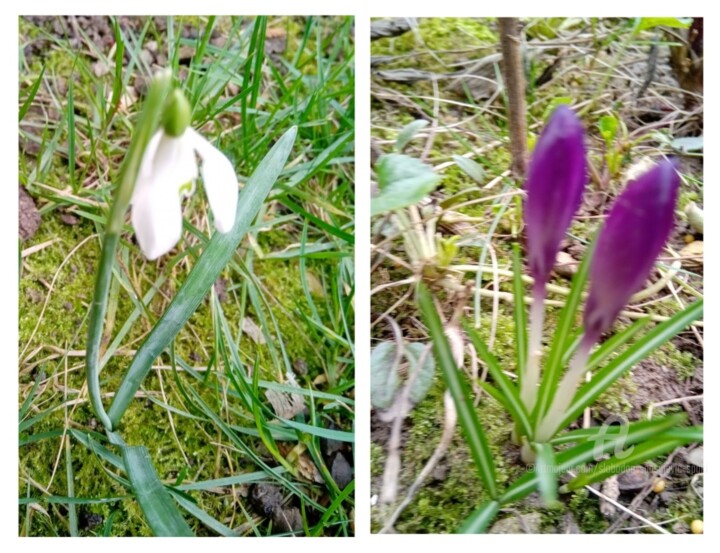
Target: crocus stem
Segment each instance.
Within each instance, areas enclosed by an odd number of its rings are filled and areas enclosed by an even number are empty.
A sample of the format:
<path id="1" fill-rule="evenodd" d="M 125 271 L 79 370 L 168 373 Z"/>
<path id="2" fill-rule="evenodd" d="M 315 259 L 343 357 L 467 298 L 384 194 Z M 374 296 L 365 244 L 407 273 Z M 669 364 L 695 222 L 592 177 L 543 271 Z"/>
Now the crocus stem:
<path id="1" fill-rule="evenodd" d="M 90 311 L 88 336 L 86 350 L 86 376 L 91 404 L 97 416 L 108 431 L 114 429 L 111 421 L 103 406 L 99 381 L 100 365 L 100 349 L 109 289 L 119 236 L 123 228 L 125 214 L 129 204 L 139 169 L 142 155 L 160 119 L 164 102 L 172 87 L 172 77 L 169 71 L 160 74 L 154 79 L 132 139 L 130 147 L 120 171 L 119 182 L 105 231 L 102 248 L 100 264 L 97 271 L 93 300 Z"/>
<path id="2" fill-rule="evenodd" d="M 578 348 L 570 363 L 570 366 L 560 383 L 555 394 L 553 402 L 538 429 L 536 440 L 541 443 L 549 440 L 555 433 L 564 418 L 565 412 L 571 403 L 578 386 L 582 381 L 587 371 L 587 363 L 591 349 L 596 340 L 585 333 Z"/>
<path id="3" fill-rule="evenodd" d="M 534 407 L 537 397 L 538 386 L 540 375 L 540 360 L 542 353 L 542 337 L 545 313 L 544 298 L 545 300 L 545 284 L 536 282 L 533 287 L 533 301 L 530 312 L 528 344 L 527 365 L 521 379 L 521 399 L 528 412 L 531 412 Z"/>

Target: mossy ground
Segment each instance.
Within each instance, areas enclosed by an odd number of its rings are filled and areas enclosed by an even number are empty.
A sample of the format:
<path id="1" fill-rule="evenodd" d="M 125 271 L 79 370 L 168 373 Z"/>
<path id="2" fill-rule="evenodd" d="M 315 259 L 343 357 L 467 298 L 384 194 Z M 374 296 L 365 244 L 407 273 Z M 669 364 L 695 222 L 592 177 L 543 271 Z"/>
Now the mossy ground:
<path id="1" fill-rule="evenodd" d="M 487 184 L 510 167 L 504 92 L 488 105 L 453 92 L 445 86 L 451 80 L 440 78 L 437 92 L 429 79 L 408 84 L 386 80 L 378 74 L 373 81 L 372 136 L 381 152 L 389 154 L 400 131 L 414 119 L 438 120 L 436 132 L 426 127 L 403 151 L 434 167 L 443 177 L 433 196 L 438 202 L 460 192 L 465 192 L 460 201 L 491 196 L 521 185 L 510 178 L 503 178 L 487 191 L 451 160 L 478 148 L 482 153 L 469 157 L 483 167 Z M 382 60 L 380 70 L 409 69 L 448 74 L 470 61 L 499 51 L 496 23 L 486 19 L 420 18 L 412 30 L 399 37 L 373 41 L 371 54 Z M 459 428 L 441 467 L 442 478 L 430 477 L 393 528 L 400 533 L 440 533 L 456 531 L 461 522 L 487 498 Z M 399 496 L 400 500 L 435 449 L 443 426 L 442 385 L 439 373 L 430 392 L 404 422 Z M 559 77 L 539 87 L 530 78 L 528 99 L 529 143 L 533 141 L 556 102 L 582 102 L 594 97 L 598 83 L 567 63 Z M 523 471 L 516 448 L 510 443 L 511 419 L 493 400 L 483 393 L 476 411 L 490 442 L 501 484 L 512 481 Z M 542 531 L 555 533 L 568 510 L 583 533 L 602 533 L 609 523 L 600 512 L 597 497 L 583 490 L 562 497 L 561 507 L 549 510 L 528 502 L 511 505 L 514 512 L 543 512 Z M 481 335 L 487 342 L 493 318 L 496 324 L 493 351 L 503 367 L 511 373 L 516 369 L 513 305 L 501 301 L 496 313 L 491 300 L 483 297 Z M 522 241 L 522 202 L 510 203 L 498 222 L 493 240 L 499 268 L 510 268 L 512 242 Z M 501 199 L 456 208 L 460 215 L 474 218 L 470 224 L 453 229 L 452 224 L 441 229 L 443 239 L 459 233 L 462 239 L 474 234 L 483 239 L 501 208 Z M 592 411 L 595 418 L 611 415 L 629 416 L 638 384 L 627 374 L 598 399 Z M 701 360 L 692 352 L 668 342 L 650 358 L 675 372 L 681 380 L 690 378 Z M 598 119 L 608 113 L 623 113 L 617 104 L 608 103 L 613 109 L 595 109 L 582 116 L 588 132 L 589 156 L 594 166 L 603 166 L 604 145 L 597 129 Z M 412 296 L 387 314 L 400 324 L 406 341 L 429 340 L 418 325 L 419 315 Z M 561 41 L 560 23 L 567 28 L 583 26 L 582 20 L 534 20 L 522 20 L 531 39 L 550 38 Z M 385 461 L 386 429 L 377 427 L 372 448 L 373 494 L 378 493 Z M 582 213 L 569 232 L 575 243 L 587 244 L 601 223 L 600 212 Z M 385 313 L 405 295 L 407 286 L 389 287 L 371 297 L 373 318 Z M 408 278 L 408 271 L 386 259 L 372 274 L 372 287 Z M 625 150 L 623 169 L 649 153 L 657 155 L 657 145 L 646 139 Z M 668 317 L 679 310 L 677 301 L 670 296 L 654 300 L 645 311 Z M 681 205 L 702 196 L 702 188 L 691 165 L 686 171 L 693 184 L 682 192 Z M 457 264 L 477 264 L 482 247 L 462 246 L 453 261 Z M 594 193 L 612 197 L 622 186 L 621 175 L 614 175 L 604 191 L 595 180 L 590 186 Z M 434 293 L 443 309 L 446 320 L 452 315 L 453 296 L 435 286 Z M 537 56 L 525 68 L 536 79 L 553 60 Z M 548 308 L 545 322 L 546 336 L 551 336 L 557 325 L 560 308 Z M 389 326 L 380 321 L 372 333 L 376 341 L 395 339 Z M 382 246 L 394 255 L 407 261 L 402 239 Z M 377 532 L 385 523 L 382 509 L 373 509 L 372 529 Z M 630 26 L 624 19 L 602 24 L 620 34 Z M 500 290 L 511 292 L 510 279 L 500 277 Z M 691 274 L 691 283 L 702 291 L 702 279 Z M 557 277 L 552 283 L 567 288 L 570 281 Z M 483 288 L 491 289 L 492 277 L 484 276 Z M 606 95 L 616 97 L 620 92 L 610 86 Z M 629 323 L 620 321 L 614 330 L 621 331 Z M 475 319 L 471 308 L 466 308 L 468 321 Z M 661 412 L 667 413 L 680 408 L 674 405 Z M 474 279 L 474 273 L 466 273 L 463 279 Z M 563 296 L 550 294 L 551 299 L 563 300 Z"/>

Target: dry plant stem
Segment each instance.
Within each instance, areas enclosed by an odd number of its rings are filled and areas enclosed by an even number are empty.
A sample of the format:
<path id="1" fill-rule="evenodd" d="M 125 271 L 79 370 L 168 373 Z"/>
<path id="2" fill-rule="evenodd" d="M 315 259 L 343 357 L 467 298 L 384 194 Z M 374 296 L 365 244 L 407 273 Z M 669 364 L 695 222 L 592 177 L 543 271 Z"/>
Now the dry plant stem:
<path id="1" fill-rule="evenodd" d="M 19 358 L 23 357 L 33 340 L 43 320 L 44 314 L 47 308 L 53 292 L 55 288 L 55 283 L 63 268 L 71 259 L 76 252 L 84 245 L 98 236 L 97 234 L 92 234 L 84 239 L 73 248 L 70 252 L 63 260 L 54 274 L 50 284 L 49 289 L 44 302 L 37 322 L 24 348 L 19 354 Z"/>
<path id="2" fill-rule="evenodd" d="M 425 162 L 431 153 L 438 127 L 439 109 L 439 90 L 437 78 L 433 77 L 432 81 L 434 101 L 433 104 L 433 118 L 426 143 L 423 152 L 420 157 L 421 161 Z"/>
<path id="3" fill-rule="evenodd" d="M 623 310 L 618 315 L 634 320 L 647 317 L 654 322 L 665 322 L 671 317 L 632 311 Z M 491 290 L 480 289 L 478 292 L 473 285 L 469 292 L 474 294 L 478 294 L 482 297 L 487 297 L 491 298 L 497 295 L 501 300 L 509 302 L 514 302 L 513 294 L 508 292 L 498 292 L 497 294 Z M 437 281 L 438 285 L 453 291 L 462 291 L 466 290 L 466 286 L 455 280 L 445 278 Z M 544 302 L 545 306 L 562 307 L 566 304 L 563 301 L 546 299 Z M 704 328 L 704 321 L 696 321 L 688 325 L 700 328 Z M 533 298 L 525 296 L 523 299 L 526 304 L 534 304 Z"/>
<path id="4" fill-rule="evenodd" d="M 622 511 L 628 516 L 631 516 L 639 520 L 648 526 L 663 534 L 669 534 L 668 531 L 631 510 L 597 490 L 591 486 L 588 485 L 584 487 L 590 492 L 606 501 Z M 573 472 L 568 470 L 568 474 L 574 477 L 577 475 Z"/>
<path id="5" fill-rule="evenodd" d="M 388 454 L 383 475 L 383 482 L 380 494 L 380 505 L 388 505 L 394 501 L 397 496 L 398 480 L 400 473 L 400 447 L 402 439 L 402 424 L 408 410 L 406 407 L 410 400 L 410 391 L 419 371 L 416 369 L 408 378 L 404 386 L 396 396 L 391 408 L 395 413 L 388 443 Z M 399 324 L 391 317 L 387 317 L 395 337 L 396 350 L 392 368 L 394 372 L 399 372 L 404 352 L 403 334 Z M 420 359 L 419 368 L 425 361 L 425 357 L 430 349 L 426 349 Z"/>
<path id="6" fill-rule="evenodd" d="M 404 210 L 398 210 L 394 212 L 395 219 L 397 226 L 402 232 L 405 242 L 406 252 L 409 259 L 414 260 L 421 259 L 423 256 L 423 244 L 418 239 L 418 234 L 413 228 L 413 226 Z"/>
<path id="7" fill-rule="evenodd" d="M 668 285 L 670 281 L 674 279 L 681 268 L 681 262 L 676 260 L 671 265 L 667 272 L 660 270 L 661 278 L 646 288 L 634 294 L 629 300 L 629 304 L 634 304 L 644 300 L 655 295 Z M 570 288 L 553 284 L 546 284 L 546 291 L 566 296 L 570 294 Z M 492 266 L 483 265 L 482 272 L 497 272 L 498 276 L 513 277 L 513 271 L 505 269 L 497 269 Z M 479 269 L 478 265 L 466 265 L 450 265 L 447 270 L 454 270 L 464 272 L 474 272 Z M 523 282 L 533 285 L 535 281 L 531 276 L 523 275 L 522 278 Z M 586 298 L 588 294 L 584 292 L 581 297 Z"/>
<path id="8" fill-rule="evenodd" d="M 395 501 L 397 494 L 398 482 L 398 478 L 401 466 L 400 450 L 401 442 L 401 433 L 403 418 L 398 415 L 393 420 L 390 438 L 388 442 L 387 460 L 386 461 L 383 476 L 383 480 L 380 497 L 380 501 L 381 505 L 387 505 Z M 402 397 L 401 401 L 405 401 L 406 396 L 409 396 L 409 386 L 406 385 L 401 392 Z"/>
<path id="9" fill-rule="evenodd" d="M 503 75 L 507 89 L 510 138 L 510 147 L 512 155 L 512 167 L 513 175 L 519 179 L 524 178 L 526 166 L 526 149 L 527 137 L 525 103 L 525 84 L 520 41 L 519 27 L 517 18 L 499 18 L 500 39 L 504 65 Z"/>
<path id="10" fill-rule="evenodd" d="M 602 75 L 601 73 L 602 79 L 593 96 L 582 109 L 578 110 L 578 116 L 584 116 L 594 109 L 597 102 L 605 91 L 627 48 L 631 41 L 635 38 L 636 33 L 634 30 L 627 39 L 626 41 L 621 42 L 619 50 L 609 64 L 605 63 L 602 64 L 610 69 Z M 599 61 L 598 57 L 594 56 L 590 59 L 594 61 Z"/>
<path id="11" fill-rule="evenodd" d="M 493 271 L 493 290 L 496 294 L 493 296 L 492 315 L 490 333 L 488 343 L 488 347 L 491 352 L 493 349 L 496 335 L 499 307 L 499 298 L 496 293 L 499 292 L 499 276 L 497 272 L 497 258 L 495 250 L 491 243 L 488 243 L 488 249 L 490 253 Z"/>
<path id="12" fill-rule="evenodd" d="M 419 370 L 415 370 L 409 377 L 406 383 L 397 396 L 393 408 L 396 416 L 393 420 L 390 437 L 388 444 L 387 458 L 383 475 L 383 480 L 380 497 L 380 505 L 388 505 L 394 502 L 397 496 L 398 482 L 401 465 L 401 458 L 400 454 L 402 431 L 402 425 L 404 418 L 405 407 L 409 401 L 411 387 Z"/>
<path id="13" fill-rule="evenodd" d="M 685 406 L 689 401 L 696 400 L 704 400 L 704 394 L 700 394 L 698 395 L 690 396 L 686 396 L 678 398 L 671 399 L 660 402 L 654 403 L 651 402 L 648 407 L 647 417 L 650 421 L 653 417 L 654 409 L 660 407 L 679 403 Z M 690 411 L 687 407 L 685 411 Z"/>
<path id="14" fill-rule="evenodd" d="M 420 251 L 421 259 L 426 260 L 434 258 L 435 254 L 434 231 L 431 230 L 430 225 L 426 227 L 423 223 L 423 219 L 417 206 L 418 205 L 411 205 L 408 209 L 412 222 L 412 228 L 410 232 L 413 232 L 417 237 L 417 241 L 420 246 Z"/>
<path id="15" fill-rule="evenodd" d="M 652 483 L 654 479 L 650 478 L 643 490 L 638 493 L 627 508 L 622 509 L 622 512 L 604 533 L 609 534 L 616 533 L 624 521 L 630 516 L 638 518 L 633 510 L 638 509 L 648 495 L 652 494 Z M 671 453 L 663 464 L 653 475 L 657 477 L 665 477 L 669 471 L 673 463 L 674 458 L 680 449 L 677 449 Z"/>
<path id="16" fill-rule="evenodd" d="M 408 300 L 414 291 L 414 286 L 409 286 L 404 294 L 391 306 L 379 317 L 377 318 L 371 323 L 370 328 L 372 329 L 383 316 L 386 316 L 391 313 L 406 301 Z"/>
<path id="17" fill-rule="evenodd" d="M 558 386 L 552 403 L 541 423 L 535 436 L 537 441 L 541 443 L 545 442 L 551 438 L 557 430 L 574 396 L 576 389 L 583 379 L 586 372 L 587 361 L 593 344 L 595 340 L 584 335 L 578 348 L 570 363 L 569 368 Z"/>
<path id="18" fill-rule="evenodd" d="M 419 474 L 409 489 L 406 497 L 388 519 L 380 533 L 386 533 L 390 531 L 399 517 L 411 502 L 425 480 L 432 472 L 437 464 L 445 455 L 455 432 L 457 421 L 457 410 L 450 393 L 446 390 L 444 397 L 445 416 L 443 430 L 440 440 L 432 455 Z M 452 319 L 448 324 L 445 332 L 450 344 L 454 361 L 459 370 L 464 366 L 464 340 L 459 327 L 459 320 L 463 311 L 464 301 L 460 300 L 456 306 Z M 418 366 L 422 366 L 423 358 Z M 440 310 L 440 305 L 435 306 Z M 430 352 L 429 347 L 425 352 Z"/>
<path id="19" fill-rule="evenodd" d="M 454 435 L 457 422 L 457 412 L 450 393 L 447 390 L 444 395 L 445 415 L 443 431 L 439 442 L 431 457 L 421 471 L 409 489 L 407 495 L 390 517 L 379 533 L 386 533 L 390 531 L 402 513 L 411 503 L 415 495 L 419 490 L 426 479 L 432 472 L 438 463 L 445 455 Z"/>
<path id="20" fill-rule="evenodd" d="M 378 229 L 373 236 L 371 242 L 371 247 L 378 243 L 378 242 L 382 237 L 382 229 L 387 223 L 391 219 L 392 213 L 387 213 L 382 216 Z M 375 270 L 383 260 L 383 251 L 379 250 L 374 252 L 373 253 L 371 272 Z"/>
<path id="21" fill-rule="evenodd" d="M 668 287 L 670 291 L 676 300 L 681 309 L 685 309 L 685 303 L 681 300 L 675 287 L 672 282 L 668 282 Z M 691 329 L 694 334 L 696 339 L 701 347 L 704 348 L 704 342 L 703 338 L 697 328 L 693 327 Z"/>
<path id="22" fill-rule="evenodd" d="M 545 313 L 544 297 L 545 298 L 545 284 L 537 284 L 533 286 L 533 300 L 530 313 L 528 344 L 527 361 L 527 366 L 521 380 L 521 399 L 529 413 L 534 407 L 537 396 L 537 392 L 540 375 L 540 359 L 542 355 L 542 336 Z"/>

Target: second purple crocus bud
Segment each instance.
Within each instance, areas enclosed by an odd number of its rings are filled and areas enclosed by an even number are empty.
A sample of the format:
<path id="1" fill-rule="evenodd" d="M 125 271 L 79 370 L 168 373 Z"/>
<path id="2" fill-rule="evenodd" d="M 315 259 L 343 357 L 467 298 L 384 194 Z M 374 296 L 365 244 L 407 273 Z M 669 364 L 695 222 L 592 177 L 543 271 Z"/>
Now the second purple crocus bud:
<path id="1" fill-rule="evenodd" d="M 680 181 L 675 161 L 665 160 L 629 184 L 613 205 L 597 242 L 590 268 L 591 285 L 584 315 L 584 324 L 587 341 L 593 343 L 613 324 L 614 320 L 633 294 L 641 288 L 672 230 L 674 210 Z"/>
<path id="2" fill-rule="evenodd" d="M 536 144 L 529 167 L 526 185 L 527 197 L 525 212 L 530 270 L 536 284 L 544 286 L 554 265 L 559 246 L 582 200 L 583 192 L 587 179 L 587 168 L 583 126 L 569 106 L 561 105 L 556 108 Z"/>

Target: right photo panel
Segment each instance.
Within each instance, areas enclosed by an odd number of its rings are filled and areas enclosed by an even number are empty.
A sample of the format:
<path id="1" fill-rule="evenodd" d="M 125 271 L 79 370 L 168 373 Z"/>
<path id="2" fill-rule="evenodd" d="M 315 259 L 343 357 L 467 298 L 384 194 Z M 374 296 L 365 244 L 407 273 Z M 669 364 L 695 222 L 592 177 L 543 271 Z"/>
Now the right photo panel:
<path id="1" fill-rule="evenodd" d="M 374 19 L 371 24 L 371 407 L 371 528 L 373 533 L 703 534 L 703 221 L 703 18 L 414 18 Z"/>

